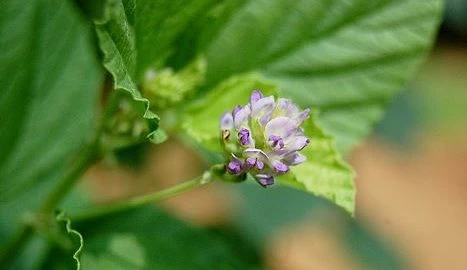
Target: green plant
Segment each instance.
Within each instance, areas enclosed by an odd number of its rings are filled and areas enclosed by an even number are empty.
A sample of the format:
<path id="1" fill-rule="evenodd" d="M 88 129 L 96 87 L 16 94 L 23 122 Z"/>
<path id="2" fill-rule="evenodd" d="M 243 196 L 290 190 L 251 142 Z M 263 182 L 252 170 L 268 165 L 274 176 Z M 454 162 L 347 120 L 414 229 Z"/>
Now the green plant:
<path id="1" fill-rule="evenodd" d="M 0 223 L 1 264 L 14 268 L 34 268 L 46 261 L 45 269 L 74 267 L 72 256 L 76 257 L 79 269 L 79 254 L 69 255 L 70 260 L 53 260 L 48 250 L 57 247 L 71 254 L 75 253 L 75 232 L 68 223 L 65 230 L 62 224 L 65 216 L 61 212 L 58 222 L 54 214 L 81 176 L 91 165 L 115 150 L 149 140 L 157 144 L 176 134 L 186 134 L 207 151 L 222 153 L 219 137 L 219 117 L 239 104 L 246 104 L 252 89 L 260 89 L 269 95 L 291 98 L 301 107 L 312 109 L 311 116 L 303 125 L 307 137 L 311 138 L 311 144 L 301 152 L 308 160 L 279 177 L 278 182 L 325 197 L 353 214 L 354 204 L 353 172 L 341 157 L 370 132 L 372 124 L 380 118 L 387 103 L 407 82 L 431 47 L 438 24 L 442 6 L 441 0 L 420 1 L 416 0 L 340 1 L 316 0 L 302 1 L 240 0 L 236 1 L 120 0 L 81 1 L 61 0 L 4 0 L 0 5 L 0 31 L 1 35 L 0 78 L 3 88 L 0 94 Z M 88 206 L 72 220 L 83 232 L 85 245 L 80 253 L 86 269 L 153 269 L 152 265 L 167 269 L 233 269 L 250 268 L 222 238 L 203 231 L 197 231 L 165 215 L 150 209 L 127 213 L 129 209 L 166 198 L 188 189 L 209 183 L 216 177 L 225 178 L 223 165 L 216 165 L 199 178 L 166 190 L 102 207 Z M 155 237 L 148 231 L 171 227 L 183 231 L 187 244 L 171 244 L 169 239 Z M 184 257 L 178 263 L 161 255 Z M 174 121 L 164 123 L 163 115 L 171 115 Z M 196 249 L 214 245 L 201 253 Z M 28 261 L 18 260 L 22 256 L 30 257 Z M 120 216 L 108 214 L 124 211 Z"/>

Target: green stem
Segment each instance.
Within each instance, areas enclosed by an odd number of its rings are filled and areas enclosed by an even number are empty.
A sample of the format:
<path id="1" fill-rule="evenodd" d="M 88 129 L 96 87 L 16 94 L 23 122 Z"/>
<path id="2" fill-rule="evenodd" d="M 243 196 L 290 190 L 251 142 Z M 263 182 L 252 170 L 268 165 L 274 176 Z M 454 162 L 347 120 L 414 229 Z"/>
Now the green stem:
<path id="1" fill-rule="evenodd" d="M 27 243 L 34 232 L 33 228 L 30 226 L 22 226 L 10 240 L 6 244 L 6 248 L 0 251 L 0 270 L 6 268 L 8 261 L 17 256 L 22 247 Z"/>
<path id="2" fill-rule="evenodd" d="M 116 109 L 117 109 L 120 95 L 120 91 L 116 90 L 112 92 L 106 105 L 102 115 L 101 120 L 97 129 L 96 135 L 92 141 L 81 153 L 68 172 L 64 176 L 55 188 L 51 191 L 39 210 L 39 214 L 47 214 L 54 210 L 55 206 L 63 200 L 63 199 L 80 178 L 81 175 L 93 164 L 98 160 L 100 148 L 100 143 L 101 136 L 104 131 L 106 121 L 112 116 Z"/>
<path id="3" fill-rule="evenodd" d="M 75 161 L 70 169 L 64 176 L 57 186 L 51 191 L 42 205 L 39 210 L 39 214 L 47 214 L 52 212 L 57 204 L 59 204 L 72 188 L 80 178 L 81 175 L 97 160 L 99 147 L 97 141 L 91 144 L 79 155 L 77 160 Z"/>
<path id="4" fill-rule="evenodd" d="M 211 183 L 214 179 L 212 174 L 210 171 L 206 171 L 203 175 L 196 178 L 171 187 L 166 189 L 143 195 L 128 199 L 129 200 L 120 201 L 89 210 L 71 217 L 74 222 L 80 222 L 112 214 L 124 212 L 147 204 L 154 203 L 173 197 L 191 189 Z"/>

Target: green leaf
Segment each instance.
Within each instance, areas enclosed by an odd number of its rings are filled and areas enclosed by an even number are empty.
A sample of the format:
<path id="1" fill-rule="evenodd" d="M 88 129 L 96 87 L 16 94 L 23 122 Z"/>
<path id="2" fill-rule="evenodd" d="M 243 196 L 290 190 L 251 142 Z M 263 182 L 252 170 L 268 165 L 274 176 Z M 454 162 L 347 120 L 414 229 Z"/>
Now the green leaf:
<path id="1" fill-rule="evenodd" d="M 234 1 L 228 0 L 217 0 L 211 5 L 205 8 L 202 13 L 196 15 L 195 19 L 189 23 L 190 27 L 186 28 L 180 36 L 172 49 L 174 52 L 167 61 L 167 65 L 177 68 L 182 68 L 201 52 L 205 52 L 211 43 L 220 32 L 226 23 L 235 15 L 236 11 L 250 0 L 238 0 Z M 229 54 L 234 52 L 225 52 Z"/>
<path id="2" fill-rule="evenodd" d="M 155 144 L 159 144 L 167 140 L 168 136 L 165 131 L 159 128 L 153 132 L 151 137 L 149 141 Z"/>
<path id="3" fill-rule="evenodd" d="M 219 152 L 222 151 L 219 141 L 220 128 L 219 123 L 221 115 L 225 112 L 231 110 L 237 105 L 249 103 L 248 98 L 253 89 L 261 89 L 265 95 L 272 95 L 276 94 L 276 89 L 274 85 L 266 81 L 259 76 L 252 74 L 249 74 L 231 78 L 218 85 L 203 98 L 199 100 L 186 111 L 182 119 L 183 127 L 184 131 L 195 139 L 204 146 L 210 150 Z"/>
<path id="4" fill-rule="evenodd" d="M 327 133 L 335 137 L 339 148 L 344 154 L 371 131 L 372 124 L 379 119 L 387 103 L 404 85 L 413 74 L 431 46 L 442 12 L 442 0 L 377 0 L 373 1 L 359 0 L 343 1 L 316 0 L 304 1 L 252 0 L 238 7 L 226 20 L 213 20 L 216 28 L 213 32 L 210 20 L 206 20 L 209 14 L 200 19 L 206 22 L 206 26 L 197 30 L 198 39 L 194 39 L 192 34 L 179 42 L 193 44 L 198 53 L 203 53 L 208 59 L 207 90 L 229 77 L 239 73 L 258 72 L 276 83 L 280 91 L 286 96 L 291 97 L 303 107 L 311 107 L 321 111 L 318 121 Z"/>
<path id="5" fill-rule="evenodd" d="M 65 225 L 66 232 L 71 236 L 73 236 L 79 240 L 79 244 L 77 248 L 74 252 L 72 256 L 76 263 L 76 270 L 80 270 L 81 266 L 80 260 L 79 257 L 84 245 L 84 242 L 83 237 L 78 231 L 74 230 L 71 226 L 71 222 L 70 218 L 66 216 L 65 212 L 61 211 L 63 212 L 59 212 L 56 216 L 56 220 L 59 222 L 63 222 Z"/>
<path id="6" fill-rule="evenodd" d="M 142 78 L 142 76 L 149 67 L 160 68 L 169 56 L 176 52 L 172 49 L 185 29 L 189 29 L 191 24 L 199 18 L 205 11 L 210 6 L 217 2 L 217 0 L 198 0 L 194 1 L 176 0 L 138 0 L 136 7 L 136 41 L 138 53 L 138 78 Z"/>
<path id="7" fill-rule="evenodd" d="M 341 158 L 334 145 L 334 140 L 330 137 L 324 134 L 314 121 L 314 117 L 310 117 L 303 125 L 307 137 L 311 138 L 311 143 L 300 152 L 307 157 L 306 162 L 292 167 L 290 172 L 280 177 L 279 180 L 286 184 L 296 188 L 305 190 L 318 196 L 325 197 L 343 208 L 353 215 L 355 206 L 355 187 L 353 182 L 354 174 L 352 170 Z"/>
<path id="8" fill-rule="evenodd" d="M 83 269 L 165 269 L 169 270 L 226 269 L 256 269 L 256 261 L 239 256 L 243 252 L 237 251 L 238 247 L 232 245 L 223 238 L 207 230 L 193 228 L 152 207 L 148 207 L 138 210 L 98 219 L 77 225 L 86 242 L 81 255 L 81 264 Z M 59 268 L 64 266 L 62 256 L 59 250 L 53 250 L 48 260 L 44 265 L 44 269 L 67 269 L 71 267 Z"/>
<path id="9" fill-rule="evenodd" d="M 0 229 L 0 243 L 4 243 L 19 219 L 19 215 L 37 206 L 47 192 L 48 188 L 58 180 L 76 152 L 83 146 L 92 133 L 98 100 L 101 77 L 90 40 L 90 30 L 70 1 L 56 0 L 6 0 L 1 3 L 0 14 L 0 50 L 0 79 L 2 86 L 0 93 L 0 150 L 0 211 L 2 218 L 2 225 Z"/>
<path id="10" fill-rule="evenodd" d="M 95 26 L 100 48 L 104 55 L 103 64 L 106 69 L 111 73 L 114 81 L 114 88 L 117 90 L 123 90 L 129 93 L 135 101 L 142 103 L 144 107 L 144 113 L 143 117 L 151 121 L 151 131 L 148 137 L 151 141 L 158 141 L 156 130 L 158 129 L 159 117 L 150 110 L 149 100 L 143 97 L 139 91 L 135 79 L 136 69 L 137 53 L 135 41 L 134 24 L 135 0 L 110 0 L 105 4 L 106 15 L 103 19 L 95 20 Z"/>

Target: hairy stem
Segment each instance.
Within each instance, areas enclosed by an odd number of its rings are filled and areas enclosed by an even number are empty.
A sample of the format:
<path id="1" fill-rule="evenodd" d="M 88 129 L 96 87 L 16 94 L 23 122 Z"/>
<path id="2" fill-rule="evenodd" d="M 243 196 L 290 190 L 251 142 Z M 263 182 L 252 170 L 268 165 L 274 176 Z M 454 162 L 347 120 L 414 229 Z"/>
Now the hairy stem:
<path id="1" fill-rule="evenodd" d="M 73 222 L 80 222 L 116 213 L 124 212 L 147 204 L 154 203 L 173 197 L 191 189 L 211 183 L 214 179 L 212 174 L 210 171 L 206 171 L 203 175 L 196 178 L 171 187 L 166 189 L 143 195 L 128 199 L 129 200 L 120 201 L 101 206 L 84 212 L 72 217 Z"/>

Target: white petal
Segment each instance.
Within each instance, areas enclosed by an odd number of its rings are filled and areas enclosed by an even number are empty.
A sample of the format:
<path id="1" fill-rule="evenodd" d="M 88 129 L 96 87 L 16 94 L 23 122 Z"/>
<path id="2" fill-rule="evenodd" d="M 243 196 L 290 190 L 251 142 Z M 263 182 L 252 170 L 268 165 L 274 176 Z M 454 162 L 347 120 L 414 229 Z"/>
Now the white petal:
<path id="1" fill-rule="evenodd" d="M 250 104 L 252 104 L 256 103 L 256 102 L 264 97 L 263 93 L 259 90 L 255 90 L 251 93 L 250 98 Z"/>
<path id="2" fill-rule="evenodd" d="M 300 125 L 309 117 L 310 113 L 310 108 L 309 110 L 308 108 L 303 111 L 297 114 L 296 115 L 293 119 L 296 120 L 298 125 Z"/>
<path id="3" fill-rule="evenodd" d="M 253 148 L 248 148 L 243 151 L 243 156 L 246 157 L 256 158 L 263 162 L 263 163 L 268 165 L 270 167 L 272 165 L 268 156 L 266 153 L 259 149 Z"/>
<path id="4" fill-rule="evenodd" d="M 271 135 L 275 135 L 280 137 L 283 139 L 285 139 L 292 135 L 297 131 L 297 127 L 296 123 L 292 119 L 285 117 L 281 116 L 273 119 L 266 124 L 265 129 L 266 136 L 268 139 Z"/>
<path id="5" fill-rule="evenodd" d="M 277 111 L 277 115 L 287 116 L 288 117 L 292 117 L 297 114 L 299 113 L 299 111 L 295 104 L 289 99 L 281 98 L 279 98 L 276 108 Z"/>
<path id="6" fill-rule="evenodd" d="M 295 165 L 300 164 L 306 161 L 307 157 L 299 153 L 293 153 L 295 154 L 291 154 L 285 157 L 284 158 L 283 160 L 286 164 L 291 165 Z"/>
<path id="7" fill-rule="evenodd" d="M 248 122 L 251 112 L 249 106 L 245 106 L 239 110 L 238 111 L 233 117 L 234 121 L 235 128 L 238 130 L 243 127 L 248 127 Z"/>
<path id="8" fill-rule="evenodd" d="M 308 137 L 304 136 L 290 136 L 285 143 L 286 145 L 287 150 L 293 151 L 297 151 L 301 150 L 306 146 L 307 146 L 310 141 Z"/>
<path id="9" fill-rule="evenodd" d="M 221 130 L 231 130 L 233 127 L 233 117 L 231 113 L 230 112 L 225 112 L 221 118 L 220 122 L 220 126 Z"/>
<path id="10" fill-rule="evenodd" d="M 278 160 L 273 160 L 272 163 L 273 167 L 275 172 L 279 174 L 283 174 L 289 171 L 289 166 L 286 164 Z"/>
<path id="11" fill-rule="evenodd" d="M 256 119 L 259 119 L 260 121 L 263 125 L 267 123 L 270 119 L 274 110 L 275 106 L 274 97 L 272 96 L 268 96 L 270 97 L 265 97 L 260 99 L 256 102 L 252 104 L 251 105 L 252 109 L 251 112 L 251 116 Z"/>

